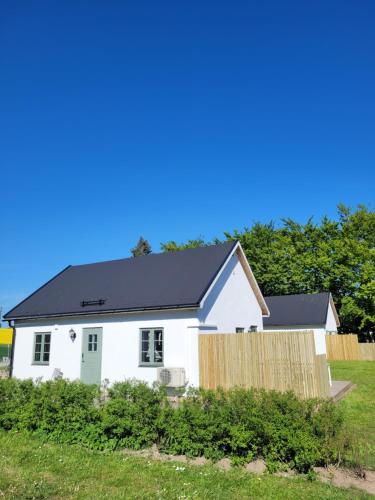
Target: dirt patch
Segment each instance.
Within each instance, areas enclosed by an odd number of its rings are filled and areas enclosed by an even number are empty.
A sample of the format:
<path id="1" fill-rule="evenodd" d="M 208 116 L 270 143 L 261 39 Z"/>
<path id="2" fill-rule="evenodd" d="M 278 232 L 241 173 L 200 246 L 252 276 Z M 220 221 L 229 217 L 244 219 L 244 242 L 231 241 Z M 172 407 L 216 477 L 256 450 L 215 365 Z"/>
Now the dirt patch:
<path id="1" fill-rule="evenodd" d="M 323 467 L 315 467 L 314 470 L 317 474 L 319 479 L 324 482 L 329 483 L 341 488 L 357 488 L 375 496 L 375 471 L 365 470 L 363 478 L 359 477 L 354 471 L 332 467 L 325 468 Z M 171 455 L 160 453 L 156 445 L 151 448 L 140 450 L 125 449 L 121 451 L 126 455 L 142 457 L 158 461 L 171 461 L 189 464 L 190 465 L 202 466 L 213 462 L 203 457 L 189 458 L 185 455 Z M 244 469 L 250 473 L 260 475 L 266 472 L 266 465 L 263 460 L 259 459 L 245 465 Z M 225 458 L 213 464 L 219 469 L 226 472 L 232 468 L 231 462 L 229 458 Z M 290 471 L 279 472 L 274 475 L 285 477 L 291 477 L 296 475 L 295 471 Z"/>
<path id="2" fill-rule="evenodd" d="M 275 473 L 274 475 L 279 477 L 290 478 L 295 477 L 297 474 L 297 472 L 291 469 L 289 469 L 285 471 L 280 471 Z"/>
<path id="3" fill-rule="evenodd" d="M 321 481 L 332 484 L 338 487 L 345 488 L 349 488 L 354 487 L 367 492 L 367 493 L 375 495 L 375 471 L 364 471 L 364 477 L 361 478 L 351 470 L 343 469 L 332 467 L 325 468 L 321 467 L 315 467 L 314 469 Z"/>
<path id="4" fill-rule="evenodd" d="M 197 458 L 190 459 L 188 463 L 192 465 L 194 465 L 201 466 L 206 465 L 210 463 L 210 461 L 204 457 L 195 457 Z"/>
<path id="5" fill-rule="evenodd" d="M 188 458 L 184 455 L 171 455 L 173 456 L 167 455 L 162 455 L 162 457 L 169 457 L 165 459 L 167 460 L 171 460 L 184 463 L 188 463 L 189 462 Z"/>
<path id="6" fill-rule="evenodd" d="M 162 453 L 161 454 L 156 445 L 154 445 L 150 448 L 139 450 L 135 450 L 126 448 L 121 451 L 127 455 L 140 457 L 154 460 L 159 461 L 172 461 L 176 462 L 185 463 L 192 465 L 200 466 L 205 465 L 211 462 L 204 457 L 189 458 L 185 455 L 171 455 Z"/>
<path id="7" fill-rule="evenodd" d="M 264 461 L 264 460 L 259 459 L 245 465 L 245 470 L 251 473 L 259 475 L 264 473 L 267 469 L 267 467 Z"/>
<path id="8" fill-rule="evenodd" d="M 232 466 L 231 463 L 230 459 L 226 458 L 224 458 L 219 461 L 215 463 L 215 466 L 221 470 L 222 470 L 226 471 L 231 469 Z"/>

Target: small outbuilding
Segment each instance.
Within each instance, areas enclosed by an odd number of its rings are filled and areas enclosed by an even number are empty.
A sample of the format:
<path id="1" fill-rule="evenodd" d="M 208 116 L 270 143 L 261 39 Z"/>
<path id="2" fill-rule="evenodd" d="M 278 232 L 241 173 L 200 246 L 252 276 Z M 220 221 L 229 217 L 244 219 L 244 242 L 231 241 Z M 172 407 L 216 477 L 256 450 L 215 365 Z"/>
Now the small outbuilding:
<path id="1" fill-rule="evenodd" d="M 326 354 L 326 349 L 325 334 L 337 334 L 337 329 L 340 324 L 338 316 L 332 296 L 329 292 L 310 294 L 299 294 L 265 297 L 266 302 L 270 312 L 270 316 L 263 319 L 264 331 L 313 330 L 315 338 L 316 354 Z"/>

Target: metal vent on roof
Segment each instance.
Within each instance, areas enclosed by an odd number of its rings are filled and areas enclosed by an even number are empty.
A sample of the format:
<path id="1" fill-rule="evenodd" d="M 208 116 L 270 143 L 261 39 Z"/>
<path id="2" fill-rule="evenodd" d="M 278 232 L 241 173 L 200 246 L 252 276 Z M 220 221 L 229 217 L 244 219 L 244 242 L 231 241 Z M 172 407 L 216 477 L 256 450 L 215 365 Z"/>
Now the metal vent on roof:
<path id="1" fill-rule="evenodd" d="M 99 305 L 100 306 L 105 304 L 106 300 L 104 299 L 99 299 L 97 300 L 91 300 L 81 301 L 81 307 L 91 306 L 95 306 Z"/>

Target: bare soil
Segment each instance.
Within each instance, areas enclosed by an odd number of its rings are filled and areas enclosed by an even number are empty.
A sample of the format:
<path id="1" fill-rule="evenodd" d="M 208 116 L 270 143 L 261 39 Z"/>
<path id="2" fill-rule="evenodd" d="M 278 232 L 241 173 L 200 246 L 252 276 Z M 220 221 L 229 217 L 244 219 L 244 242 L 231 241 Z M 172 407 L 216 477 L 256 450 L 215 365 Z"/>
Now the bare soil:
<path id="1" fill-rule="evenodd" d="M 321 467 L 317 467 L 313 469 L 317 473 L 320 480 L 327 483 L 331 483 L 337 487 L 346 488 L 354 487 L 367 492 L 367 493 L 375 495 L 375 471 L 366 470 L 362 473 L 363 477 L 359 477 L 355 472 L 350 470 L 332 467 L 325 468 Z"/>
<path id="2" fill-rule="evenodd" d="M 375 471 L 365 470 L 361 477 L 351 470 L 333 467 L 323 468 L 325 467 L 315 467 L 314 470 L 321 481 L 326 483 L 330 483 L 338 487 L 345 488 L 357 488 L 375 496 Z M 190 465 L 202 466 L 212 462 L 203 457 L 190 458 L 185 455 L 171 455 L 160 453 L 155 445 L 150 448 L 142 450 L 123 449 L 123 453 L 129 455 L 147 458 L 158 461 L 171 461 L 189 464 Z M 249 473 L 260 475 L 266 472 L 266 465 L 263 460 L 259 459 L 245 465 L 244 468 Z M 229 471 L 232 467 L 230 459 L 225 458 L 213 464 L 218 468 L 224 471 Z M 274 475 L 286 477 L 292 477 L 296 475 L 295 471 L 278 472 Z"/>

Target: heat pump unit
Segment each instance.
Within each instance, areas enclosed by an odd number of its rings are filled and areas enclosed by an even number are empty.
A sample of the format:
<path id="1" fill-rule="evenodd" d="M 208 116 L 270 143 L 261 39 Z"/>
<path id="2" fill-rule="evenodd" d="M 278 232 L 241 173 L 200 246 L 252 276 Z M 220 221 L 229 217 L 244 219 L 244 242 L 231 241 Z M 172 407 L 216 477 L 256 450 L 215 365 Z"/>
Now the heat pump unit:
<path id="1" fill-rule="evenodd" d="M 181 387 L 185 386 L 185 368 L 158 368 L 157 373 L 157 378 L 160 383 L 169 387 Z"/>

